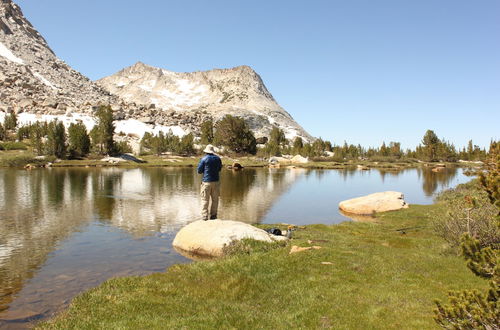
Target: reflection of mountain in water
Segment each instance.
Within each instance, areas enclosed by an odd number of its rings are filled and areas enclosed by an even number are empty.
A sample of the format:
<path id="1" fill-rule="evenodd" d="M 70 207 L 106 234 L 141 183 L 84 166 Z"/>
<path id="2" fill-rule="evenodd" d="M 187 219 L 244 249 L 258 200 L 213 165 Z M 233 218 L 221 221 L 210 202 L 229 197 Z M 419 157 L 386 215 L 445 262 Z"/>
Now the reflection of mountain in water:
<path id="1" fill-rule="evenodd" d="M 0 170 L 0 265 L 0 313 L 11 301 L 13 296 L 47 259 L 48 254 L 55 250 L 57 245 L 87 224 L 93 221 L 103 222 L 125 229 L 137 237 L 153 232 L 170 232 L 200 217 L 199 184 L 200 178 L 193 168 L 111 169 L 57 169 L 28 171 Z M 220 217 L 253 223 L 259 221 L 273 203 L 301 174 L 301 170 L 275 171 L 245 169 L 239 172 L 223 171 L 221 191 Z"/>
<path id="2" fill-rule="evenodd" d="M 200 210 L 199 189 L 201 177 L 192 169 L 155 168 L 146 170 L 131 170 L 123 172 L 120 185 L 115 188 L 113 195 L 119 206 L 114 208 L 113 216 L 109 217 L 114 225 L 125 228 L 132 233 L 142 235 L 149 231 L 169 231 L 200 218 Z M 219 209 L 219 218 L 229 219 L 253 223 L 259 222 L 275 200 L 301 175 L 302 171 L 269 171 L 249 169 L 242 171 L 223 171 L 221 179 L 221 199 Z"/>

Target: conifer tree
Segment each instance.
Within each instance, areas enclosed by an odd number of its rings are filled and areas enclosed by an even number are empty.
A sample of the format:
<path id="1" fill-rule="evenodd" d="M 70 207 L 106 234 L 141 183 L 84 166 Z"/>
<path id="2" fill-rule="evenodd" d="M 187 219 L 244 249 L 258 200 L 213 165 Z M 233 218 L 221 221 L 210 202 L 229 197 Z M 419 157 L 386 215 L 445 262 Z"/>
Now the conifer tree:
<path id="1" fill-rule="evenodd" d="M 293 145 L 293 152 L 296 154 L 300 154 L 302 152 L 303 146 L 304 146 L 303 141 L 301 137 L 297 136 L 294 140 Z"/>
<path id="2" fill-rule="evenodd" d="M 13 111 L 10 115 L 6 115 L 4 121 L 4 126 L 5 130 L 14 130 L 17 126 L 17 117 L 15 113 Z"/>
<path id="3" fill-rule="evenodd" d="M 87 132 L 86 128 L 84 124 L 80 122 L 76 123 L 76 124 L 72 123 L 68 129 L 68 133 L 69 151 L 72 157 L 79 156 L 85 156 L 89 153 L 90 149 L 90 138 Z"/>
<path id="4" fill-rule="evenodd" d="M 218 145 L 224 146 L 237 153 L 245 153 L 256 154 L 256 141 L 255 137 L 245 122 L 242 118 L 226 115 L 216 125 L 216 129 L 214 137 L 214 143 Z"/>
<path id="5" fill-rule="evenodd" d="M 58 158 L 65 158 L 66 154 L 66 135 L 65 128 L 62 122 L 55 120 L 50 123 L 48 127 L 47 143 L 46 148 L 47 146 L 47 154 L 56 156 Z"/>
<path id="6" fill-rule="evenodd" d="M 3 125 L 0 122 L 0 141 L 1 141 L 5 140 L 6 136 L 6 131 Z"/>
<path id="7" fill-rule="evenodd" d="M 201 132 L 200 143 L 204 145 L 213 143 L 214 135 L 214 127 L 213 122 L 212 120 L 208 120 L 204 122 L 203 122 L 201 126 Z"/>
<path id="8" fill-rule="evenodd" d="M 488 291 L 484 293 L 474 290 L 449 293 L 451 303 L 444 305 L 436 300 L 435 320 L 442 327 L 448 329 L 500 329 L 500 253 L 498 245 L 481 247 L 479 241 L 465 234 L 461 241 L 462 253 L 467 262 L 467 266 L 476 275 L 489 280 L 490 287 Z M 492 142 L 490 149 L 490 157 L 487 163 L 487 172 L 480 175 L 480 182 L 488 194 L 491 203 L 497 206 L 499 213 L 497 217 L 497 225 L 500 226 L 500 143 Z"/>
<path id="9" fill-rule="evenodd" d="M 427 130 L 423 138 L 422 143 L 424 147 L 425 157 L 426 155 L 427 160 L 432 161 L 436 160 L 436 154 L 438 146 L 440 142 L 439 138 L 437 136 L 432 130 Z"/>
<path id="10" fill-rule="evenodd" d="M 37 155 L 43 155 L 44 151 L 44 145 L 42 139 L 45 135 L 45 133 L 46 129 L 38 122 L 37 122 L 30 127 L 30 136 L 31 142 L 35 151 L 36 151 Z"/>
<path id="11" fill-rule="evenodd" d="M 286 145 L 286 140 L 285 135 L 283 131 L 277 127 L 273 127 L 272 131 L 271 129 L 270 137 L 267 143 L 266 148 L 266 153 L 271 156 L 280 156 L 282 152 L 282 148 Z"/>
<path id="12" fill-rule="evenodd" d="M 101 105 L 96 113 L 97 117 L 97 131 L 93 135 L 97 141 L 92 141 L 96 144 L 100 144 L 101 153 L 111 155 L 116 152 L 114 137 L 113 139 L 115 127 L 113 123 L 113 115 L 112 111 L 111 106 L 107 106 Z"/>
<path id="13" fill-rule="evenodd" d="M 194 134 L 190 133 L 185 135 L 181 138 L 179 145 L 179 153 L 183 154 L 190 155 L 194 153 Z"/>

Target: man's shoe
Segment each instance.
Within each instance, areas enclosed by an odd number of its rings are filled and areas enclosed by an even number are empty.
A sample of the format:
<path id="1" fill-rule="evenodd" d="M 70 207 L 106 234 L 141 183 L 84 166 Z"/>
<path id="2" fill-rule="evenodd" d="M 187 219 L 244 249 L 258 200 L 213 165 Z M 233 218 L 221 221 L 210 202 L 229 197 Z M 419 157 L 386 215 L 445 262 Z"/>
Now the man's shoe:
<path id="1" fill-rule="evenodd" d="M 217 215 L 212 215 L 210 218 L 210 220 L 216 220 L 217 219 Z"/>

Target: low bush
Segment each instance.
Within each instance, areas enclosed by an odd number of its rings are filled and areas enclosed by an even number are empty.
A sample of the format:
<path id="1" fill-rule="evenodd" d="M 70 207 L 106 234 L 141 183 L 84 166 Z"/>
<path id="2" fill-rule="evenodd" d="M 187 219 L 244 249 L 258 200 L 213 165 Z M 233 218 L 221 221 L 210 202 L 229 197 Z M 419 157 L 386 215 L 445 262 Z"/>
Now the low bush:
<path id="1" fill-rule="evenodd" d="M 19 142 L 2 142 L 4 143 L 0 143 L 0 150 L 27 150 L 27 146 L 25 143 Z"/>
<path id="2" fill-rule="evenodd" d="M 437 202 L 443 204 L 447 210 L 446 215 L 433 216 L 434 227 L 438 235 L 445 239 L 452 247 L 457 248 L 460 246 L 460 240 L 464 233 L 468 233 L 474 238 L 479 240 L 481 247 L 487 247 L 500 248 L 500 228 L 496 225 L 495 218 L 498 211 L 490 202 L 486 193 L 481 188 L 477 180 L 474 180 L 468 183 L 460 185 L 453 189 L 448 190 L 440 194 L 436 199 Z"/>
<path id="3" fill-rule="evenodd" d="M 0 167 L 23 167 L 28 164 L 32 164 L 36 166 L 41 166 L 49 162 L 53 162 L 56 158 L 54 156 L 50 156 L 42 158 L 37 158 L 33 155 L 20 155 L 16 156 L 6 157 L 0 160 Z"/>

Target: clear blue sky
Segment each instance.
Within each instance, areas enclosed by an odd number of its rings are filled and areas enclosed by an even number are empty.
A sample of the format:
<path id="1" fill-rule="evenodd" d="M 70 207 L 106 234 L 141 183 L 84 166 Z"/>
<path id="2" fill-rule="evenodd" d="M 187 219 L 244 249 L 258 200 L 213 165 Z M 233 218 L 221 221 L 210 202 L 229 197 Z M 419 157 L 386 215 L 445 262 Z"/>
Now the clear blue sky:
<path id="1" fill-rule="evenodd" d="M 42 34 L 59 57 L 91 79 L 97 79 L 111 74 L 138 61 L 170 70 L 183 72 L 248 65 L 258 72 L 277 101 L 310 133 L 339 144 L 345 141 L 366 146 L 378 146 L 384 141 L 400 141 L 403 147 L 415 147 L 427 129 L 432 129 L 440 136 L 462 147 L 471 138 L 482 147 L 489 145 L 490 139 L 500 139 L 500 0 L 350 0 L 310 1 L 178 0 L 53 0 L 47 1 L 17 0 L 27 17 Z"/>

